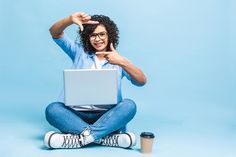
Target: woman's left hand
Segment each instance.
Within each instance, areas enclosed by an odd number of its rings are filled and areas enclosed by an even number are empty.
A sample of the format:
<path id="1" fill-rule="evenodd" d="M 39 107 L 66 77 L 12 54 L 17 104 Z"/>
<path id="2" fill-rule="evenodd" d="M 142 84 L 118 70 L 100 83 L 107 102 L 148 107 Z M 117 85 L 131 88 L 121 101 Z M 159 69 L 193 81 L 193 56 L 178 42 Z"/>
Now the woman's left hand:
<path id="1" fill-rule="evenodd" d="M 106 60 L 109 60 L 107 61 L 111 64 L 121 65 L 122 63 L 125 59 L 125 58 L 120 55 L 115 49 L 113 46 L 112 42 L 110 45 L 111 51 L 101 52 L 96 52 L 96 55 L 103 55 Z"/>
<path id="2" fill-rule="evenodd" d="M 135 84 L 141 86 L 145 84 L 146 82 L 146 78 L 144 74 L 140 69 L 135 66 L 125 58 L 120 55 L 115 49 L 113 46 L 112 42 L 110 46 L 110 47 L 112 51 L 104 52 L 96 52 L 96 55 L 102 55 L 107 59 L 109 63 L 118 65 L 121 66 L 131 77 L 133 81 L 134 79 Z"/>

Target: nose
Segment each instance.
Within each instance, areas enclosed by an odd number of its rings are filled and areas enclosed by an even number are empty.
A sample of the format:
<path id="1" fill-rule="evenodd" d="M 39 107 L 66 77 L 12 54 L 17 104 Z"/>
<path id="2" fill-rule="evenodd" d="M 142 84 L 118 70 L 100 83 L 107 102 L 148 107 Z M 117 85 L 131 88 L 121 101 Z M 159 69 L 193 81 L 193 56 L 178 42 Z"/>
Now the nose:
<path id="1" fill-rule="evenodd" d="M 99 35 L 96 35 L 95 37 L 95 41 L 99 41 L 100 39 Z"/>

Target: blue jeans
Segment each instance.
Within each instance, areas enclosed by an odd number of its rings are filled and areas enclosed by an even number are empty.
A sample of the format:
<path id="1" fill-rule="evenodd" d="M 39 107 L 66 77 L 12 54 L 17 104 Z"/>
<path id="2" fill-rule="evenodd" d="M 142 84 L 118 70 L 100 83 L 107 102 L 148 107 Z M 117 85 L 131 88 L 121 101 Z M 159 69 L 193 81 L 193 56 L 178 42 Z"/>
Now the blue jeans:
<path id="1" fill-rule="evenodd" d="M 98 140 L 105 136 L 118 130 L 123 129 L 129 121 L 133 118 L 136 113 L 136 106 L 135 102 L 129 99 L 124 99 L 116 105 L 110 109 L 106 111 L 93 112 L 85 111 L 76 111 L 67 106 L 63 103 L 59 102 L 55 102 L 48 105 L 45 112 L 47 121 L 53 126 L 59 130 L 64 133 L 70 133 L 79 134 L 86 128 L 90 129 L 93 136 L 95 140 Z"/>

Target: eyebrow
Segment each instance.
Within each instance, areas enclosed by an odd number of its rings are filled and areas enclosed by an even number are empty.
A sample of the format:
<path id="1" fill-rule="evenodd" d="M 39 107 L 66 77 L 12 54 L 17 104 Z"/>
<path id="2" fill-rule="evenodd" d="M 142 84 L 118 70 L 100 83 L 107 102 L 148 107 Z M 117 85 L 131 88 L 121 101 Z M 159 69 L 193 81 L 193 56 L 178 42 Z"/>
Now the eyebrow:
<path id="1" fill-rule="evenodd" d="M 91 34 L 95 34 L 106 33 L 106 31 L 102 31 L 103 32 L 93 33 Z"/>

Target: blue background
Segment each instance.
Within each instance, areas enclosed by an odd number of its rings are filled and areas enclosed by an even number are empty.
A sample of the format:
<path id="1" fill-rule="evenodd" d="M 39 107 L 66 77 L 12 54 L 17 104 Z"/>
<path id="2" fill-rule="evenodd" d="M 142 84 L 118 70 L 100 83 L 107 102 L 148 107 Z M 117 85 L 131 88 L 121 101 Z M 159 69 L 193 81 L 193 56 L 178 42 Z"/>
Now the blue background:
<path id="1" fill-rule="evenodd" d="M 148 79 L 147 85 L 141 88 L 132 86 L 128 81 L 124 80 L 123 85 L 124 96 L 134 99 L 138 105 L 137 115 L 129 125 L 129 130 L 133 132 L 138 136 L 143 131 L 153 131 L 156 136 L 152 156 L 187 156 L 235 156 L 236 138 L 236 31 L 236 0 L 151 0 L 145 1 L 125 0 L 113 1 L 105 0 L 95 1 L 89 0 L 85 1 L 71 0 L 30 1 L 24 0 L 12 1 L 0 0 L 0 45 L 1 49 L 0 58 L 0 117 L 1 127 L 0 150 L 1 156 L 55 156 L 76 155 L 90 156 L 95 153 L 99 156 L 116 156 L 120 155 L 131 156 L 142 156 L 139 152 L 139 142 L 133 150 L 99 147 L 76 150 L 61 150 L 49 151 L 45 149 L 42 142 L 44 134 L 53 128 L 48 125 L 44 117 L 44 108 L 51 102 L 55 101 L 62 87 L 62 70 L 70 67 L 71 61 L 52 40 L 48 30 L 53 23 L 77 11 L 82 11 L 92 14 L 103 14 L 112 18 L 117 24 L 120 30 L 120 44 L 117 50 L 123 55 L 144 71 Z M 66 31 L 72 39 L 76 38 L 76 26 L 71 26 Z"/>

